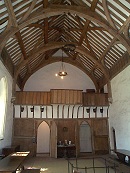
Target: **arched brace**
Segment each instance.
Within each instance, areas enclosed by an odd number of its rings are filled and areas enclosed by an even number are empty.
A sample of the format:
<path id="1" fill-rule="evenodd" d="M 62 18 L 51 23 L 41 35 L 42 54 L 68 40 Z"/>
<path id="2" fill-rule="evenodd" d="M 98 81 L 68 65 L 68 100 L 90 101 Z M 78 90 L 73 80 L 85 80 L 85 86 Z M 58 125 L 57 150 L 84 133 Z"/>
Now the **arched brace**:
<path id="1" fill-rule="evenodd" d="M 53 43 L 49 43 L 45 45 L 42 49 L 40 48 L 39 48 L 28 57 L 28 59 L 22 61 L 19 65 L 19 66 L 16 67 L 15 72 L 15 79 L 17 79 L 18 75 L 19 74 L 22 67 L 26 65 L 29 61 L 29 60 L 33 60 L 35 57 L 36 56 L 39 54 L 44 53 L 49 50 L 51 50 L 57 48 L 62 48 L 66 43 L 67 42 L 62 43 L 64 42 L 60 43 L 62 42 L 51 42 Z M 97 64 L 97 65 L 103 72 L 107 80 L 109 79 L 109 76 L 105 68 L 90 54 L 90 52 L 84 49 L 80 46 L 77 46 L 75 51 L 76 51 L 81 54 L 87 56 L 87 58 L 91 60 L 92 61 Z M 94 80 L 95 79 L 91 77 L 93 76 L 90 77 L 90 74 L 88 74 L 89 76 L 93 81 L 96 87 L 97 90 L 98 88 L 98 86 Z M 48 61 L 49 63 L 47 64 L 50 64 L 50 60 Z M 45 63 L 47 63 L 46 61 Z M 82 71 L 82 68 L 81 69 Z"/>
<path id="2" fill-rule="evenodd" d="M 124 45 L 129 53 L 130 55 L 130 49 L 129 42 L 122 34 L 118 33 L 118 30 L 109 25 L 109 23 L 102 17 L 96 13 L 89 10 L 84 7 L 78 6 L 73 6 L 55 5 L 51 5 L 43 12 L 45 13 L 41 13 L 41 11 L 34 15 L 29 15 L 26 20 L 25 19 L 22 23 L 18 24 L 18 27 L 10 27 L 7 31 L 2 33 L 0 39 L 0 54 L 2 50 L 6 43 L 14 34 L 30 24 L 38 21 L 39 20 L 44 19 L 48 17 L 48 18 L 54 16 L 61 15 L 65 13 L 71 13 L 75 15 L 75 14 L 81 16 L 81 17 L 94 22 L 97 23 L 111 34 Z"/>

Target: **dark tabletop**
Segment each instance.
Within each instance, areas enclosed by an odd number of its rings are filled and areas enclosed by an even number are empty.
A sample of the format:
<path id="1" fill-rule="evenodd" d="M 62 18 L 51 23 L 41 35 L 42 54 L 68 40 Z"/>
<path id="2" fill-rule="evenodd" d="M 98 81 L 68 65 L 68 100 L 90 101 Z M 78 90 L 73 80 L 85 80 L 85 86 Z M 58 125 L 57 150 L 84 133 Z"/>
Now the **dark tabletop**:
<path id="1" fill-rule="evenodd" d="M 0 161 L 0 172 L 7 172 L 5 171 L 11 172 L 16 171 L 16 170 L 22 163 L 28 155 L 29 153 L 24 156 L 20 156 L 20 154 L 18 155 L 14 153 L 14 155 L 10 154 L 12 155 L 9 155 L 1 160 Z"/>

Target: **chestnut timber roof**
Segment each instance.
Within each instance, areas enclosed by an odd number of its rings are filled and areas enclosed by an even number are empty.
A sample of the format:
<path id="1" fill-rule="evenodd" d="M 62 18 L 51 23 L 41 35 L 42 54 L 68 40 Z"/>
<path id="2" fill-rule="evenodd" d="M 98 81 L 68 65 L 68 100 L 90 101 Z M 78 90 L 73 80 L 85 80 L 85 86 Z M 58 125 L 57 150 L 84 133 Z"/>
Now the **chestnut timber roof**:
<path id="1" fill-rule="evenodd" d="M 47 65 L 61 60 L 61 57 L 54 57 L 53 55 L 61 48 L 68 56 L 64 61 L 73 65 L 79 68 L 87 74 L 93 81 L 97 89 L 101 88 L 117 74 L 130 64 L 130 0 L 0 0 L 0 45 L 1 59 L 16 81 L 21 89 L 23 89 L 24 85 L 30 76 L 39 69 Z M 67 44 L 71 44 L 75 45 L 75 51 L 69 51 L 64 48 Z"/>

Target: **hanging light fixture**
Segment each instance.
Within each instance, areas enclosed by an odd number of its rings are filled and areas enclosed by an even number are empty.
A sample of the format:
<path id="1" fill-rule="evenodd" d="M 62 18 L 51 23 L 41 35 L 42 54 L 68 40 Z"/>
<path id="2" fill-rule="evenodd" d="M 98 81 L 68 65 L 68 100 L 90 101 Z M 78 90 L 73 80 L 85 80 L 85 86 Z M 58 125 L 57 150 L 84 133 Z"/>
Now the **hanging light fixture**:
<path id="1" fill-rule="evenodd" d="M 62 55 L 61 66 L 59 72 L 54 75 L 57 76 L 61 77 L 61 79 L 62 79 L 69 74 L 66 72 L 65 65 L 63 62 L 63 49 L 62 51 Z"/>

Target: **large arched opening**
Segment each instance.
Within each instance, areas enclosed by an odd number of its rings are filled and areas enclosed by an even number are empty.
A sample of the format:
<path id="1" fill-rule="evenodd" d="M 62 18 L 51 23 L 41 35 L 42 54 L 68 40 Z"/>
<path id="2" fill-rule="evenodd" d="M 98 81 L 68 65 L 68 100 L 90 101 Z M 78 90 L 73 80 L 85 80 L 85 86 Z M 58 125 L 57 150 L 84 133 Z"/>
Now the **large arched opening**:
<path id="1" fill-rule="evenodd" d="M 50 128 L 48 124 L 44 121 L 39 125 L 37 132 L 37 156 L 49 156 L 50 154 Z"/>

